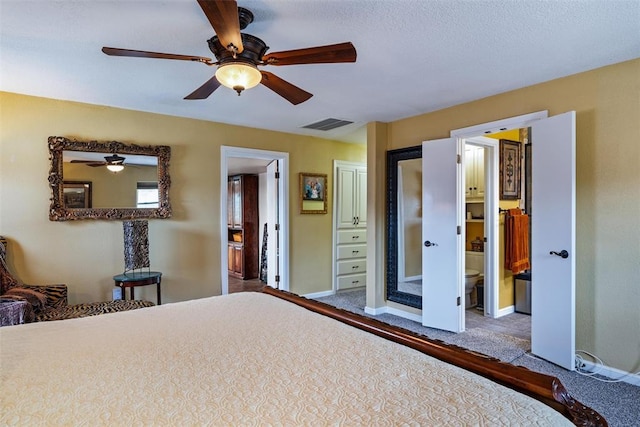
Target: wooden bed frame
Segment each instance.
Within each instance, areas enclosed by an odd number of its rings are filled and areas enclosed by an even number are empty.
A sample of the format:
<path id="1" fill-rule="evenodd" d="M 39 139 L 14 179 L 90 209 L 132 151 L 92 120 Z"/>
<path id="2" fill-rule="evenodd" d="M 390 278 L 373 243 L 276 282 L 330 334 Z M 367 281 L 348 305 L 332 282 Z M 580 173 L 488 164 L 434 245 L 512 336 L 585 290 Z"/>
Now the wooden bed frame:
<path id="1" fill-rule="evenodd" d="M 555 409 L 576 425 L 581 426 L 608 426 L 607 422 L 599 413 L 575 400 L 567 391 L 558 378 L 532 371 L 526 368 L 509 364 L 488 356 L 423 336 L 405 329 L 387 324 L 380 321 L 340 309 L 318 301 L 308 299 L 295 294 L 265 286 L 263 292 L 332 318 L 362 330 L 411 348 L 438 359 L 485 377 L 502 385 L 527 395 Z"/>

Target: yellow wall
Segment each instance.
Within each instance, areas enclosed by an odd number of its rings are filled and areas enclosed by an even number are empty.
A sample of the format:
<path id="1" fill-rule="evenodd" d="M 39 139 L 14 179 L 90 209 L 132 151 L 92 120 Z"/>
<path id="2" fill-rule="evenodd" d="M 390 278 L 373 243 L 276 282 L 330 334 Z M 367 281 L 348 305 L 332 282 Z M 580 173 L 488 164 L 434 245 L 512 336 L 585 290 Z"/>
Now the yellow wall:
<path id="1" fill-rule="evenodd" d="M 514 305 L 514 295 L 513 274 L 511 271 L 504 268 L 505 261 L 504 224 L 505 217 L 502 213 L 499 218 L 499 263 L 498 286 L 498 306 L 500 310 Z M 521 133 L 521 129 L 514 129 L 492 134 L 486 136 L 496 139 L 504 139 L 522 142 Z M 520 200 L 499 200 L 499 208 L 504 209 L 516 208 L 520 206 L 520 201 L 524 207 L 524 200 Z M 522 182 L 524 182 L 524 167 L 522 170 Z"/>
<path id="2" fill-rule="evenodd" d="M 576 110 L 577 166 L 576 347 L 596 354 L 612 366 L 628 372 L 637 372 L 640 368 L 640 287 L 637 282 L 640 275 L 640 171 L 640 58 L 532 86 L 453 107 L 393 122 L 387 125 L 387 150 L 417 145 L 426 140 L 448 137 L 451 130 L 547 109 L 551 116 L 572 110 Z M 372 189 L 383 192 L 384 188 Z"/>
<path id="3" fill-rule="evenodd" d="M 149 220 L 149 233 L 151 267 L 164 272 L 162 285 L 163 301 L 169 302 L 220 294 L 220 152 L 221 145 L 289 152 L 290 160 L 290 290 L 303 294 L 331 290 L 332 202 L 328 205 L 328 215 L 300 215 L 298 201 L 298 172 L 326 173 L 329 177 L 328 196 L 332 200 L 333 159 L 366 162 L 366 147 L 322 139 L 106 107 L 33 97 L 0 92 L 0 234 L 10 238 L 9 266 L 27 283 L 66 283 L 69 287 L 69 301 L 73 303 L 111 299 L 112 276 L 123 271 L 123 234 L 121 221 L 81 221 L 51 222 L 48 218 L 50 191 L 47 179 L 49 170 L 47 138 L 53 135 L 84 140 L 120 141 L 125 143 L 169 145 L 172 149 L 170 168 L 173 218 L 164 220 Z M 137 289 L 135 294 L 156 301 L 152 286 Z"/>

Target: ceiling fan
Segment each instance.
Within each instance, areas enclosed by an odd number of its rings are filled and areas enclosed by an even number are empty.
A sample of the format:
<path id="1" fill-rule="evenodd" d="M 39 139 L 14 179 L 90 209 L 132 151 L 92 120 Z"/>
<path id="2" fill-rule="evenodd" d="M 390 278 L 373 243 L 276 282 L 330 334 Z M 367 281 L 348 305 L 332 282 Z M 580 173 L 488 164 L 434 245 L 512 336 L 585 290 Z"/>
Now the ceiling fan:
<path id="1" fill-rule="evenodd" d="M 117 155 L 118 154 L 114 154 L 110 156 L 105 156 L 105 161 L 83 160 L 71 160 L 70 163 L 82 163 L 90 167 L 95 167 L 106 166 L 110 171 L 114 172 L 118 172 L 124 169 L 124 164 L 125 158 Z"/>
<path id="2" fill-rule="evenodd" d="M 222 84 L 240 93 L 261 83 L 296 106 L 314 96 L 313 95 L 267 71 L 258 70 L 258 66 L 273 65 L 277 66 L 305 64 L 356 62 L 356 50 L 351 42 L 285 51 L 266 54 L 269 47 L 260 39 L 252 35 L 239 32 L 253 21 L 253 15 L 249 10 L 237 6 L 236 0 L 197 0 L 204 13 L 217 34 L 207 42 L 217 61 L 205 57 L 163 53 L 106 47 L 101 48 L 105 54 L 115 56 L 138 57 L 194 61 L 217 67 L 215 75 L 196 90 L 184 98 L 188 100 L 206 99 Z"/>

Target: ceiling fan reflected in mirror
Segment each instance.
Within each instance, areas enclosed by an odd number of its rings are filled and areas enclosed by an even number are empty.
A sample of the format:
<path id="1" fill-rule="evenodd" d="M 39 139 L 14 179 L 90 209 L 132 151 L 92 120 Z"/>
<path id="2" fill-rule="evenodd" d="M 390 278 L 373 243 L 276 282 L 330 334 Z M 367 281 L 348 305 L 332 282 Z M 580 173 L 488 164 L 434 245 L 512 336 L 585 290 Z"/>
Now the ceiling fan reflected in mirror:
<path id="1" fill-rule="evenodd" d="M 124 168 L 124 162 L 126 159 L 116 154 L 109 156 L 105 156 L 105 161 L 81 160 L 71 160 L 70 163 L 81 163 L 91 167 L 95 167 L 106 166 L 107 169 L 115 173 L 122 171 Z"/>
<path id="2" fill-rule="evenodd" d="M 197 0 L 217 35 L 208 40 L 209 47 L 217 61 L 205 57 L 144 51 L 107 47 L 103 47 L 102 51 L 107 55 L 182 60 L 198 62 L 211 66 L 218 66 L 214 76 L 193 92 L 184 98 L 188 100 L 207 99 L 221 84 L 232 89 L 240 95 L 242 91 L 262 84 L 295 105 L 299 104 L 310 99 L 313 95 L 269 72 L 260 70 L 258 66 L 272 65 L 276 66 L 310 64 L 355 62 L 357 54 L 352 42 L 277 52 L 266 54 L 269 47 L 260 39 L 252 35 L 239 32 L 253 22 L 254 16 L 249 10 L 237 6 L 237 2 L 232 0 Z"/>

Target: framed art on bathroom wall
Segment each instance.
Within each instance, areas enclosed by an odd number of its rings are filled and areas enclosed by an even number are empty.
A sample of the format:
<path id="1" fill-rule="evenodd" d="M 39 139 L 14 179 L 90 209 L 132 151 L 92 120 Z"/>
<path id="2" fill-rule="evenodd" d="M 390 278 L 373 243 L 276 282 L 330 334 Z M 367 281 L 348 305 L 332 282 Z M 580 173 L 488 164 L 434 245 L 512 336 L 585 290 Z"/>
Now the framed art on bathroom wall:
<path id="1" fill-rule="evenodd" d="M 521 148 L 522 144 L 518 141 L 512 141 L 504 139 L 499 139 L 499 191 L 501 200 L 516 200 L 520 198 L 521 192 Z"/>

